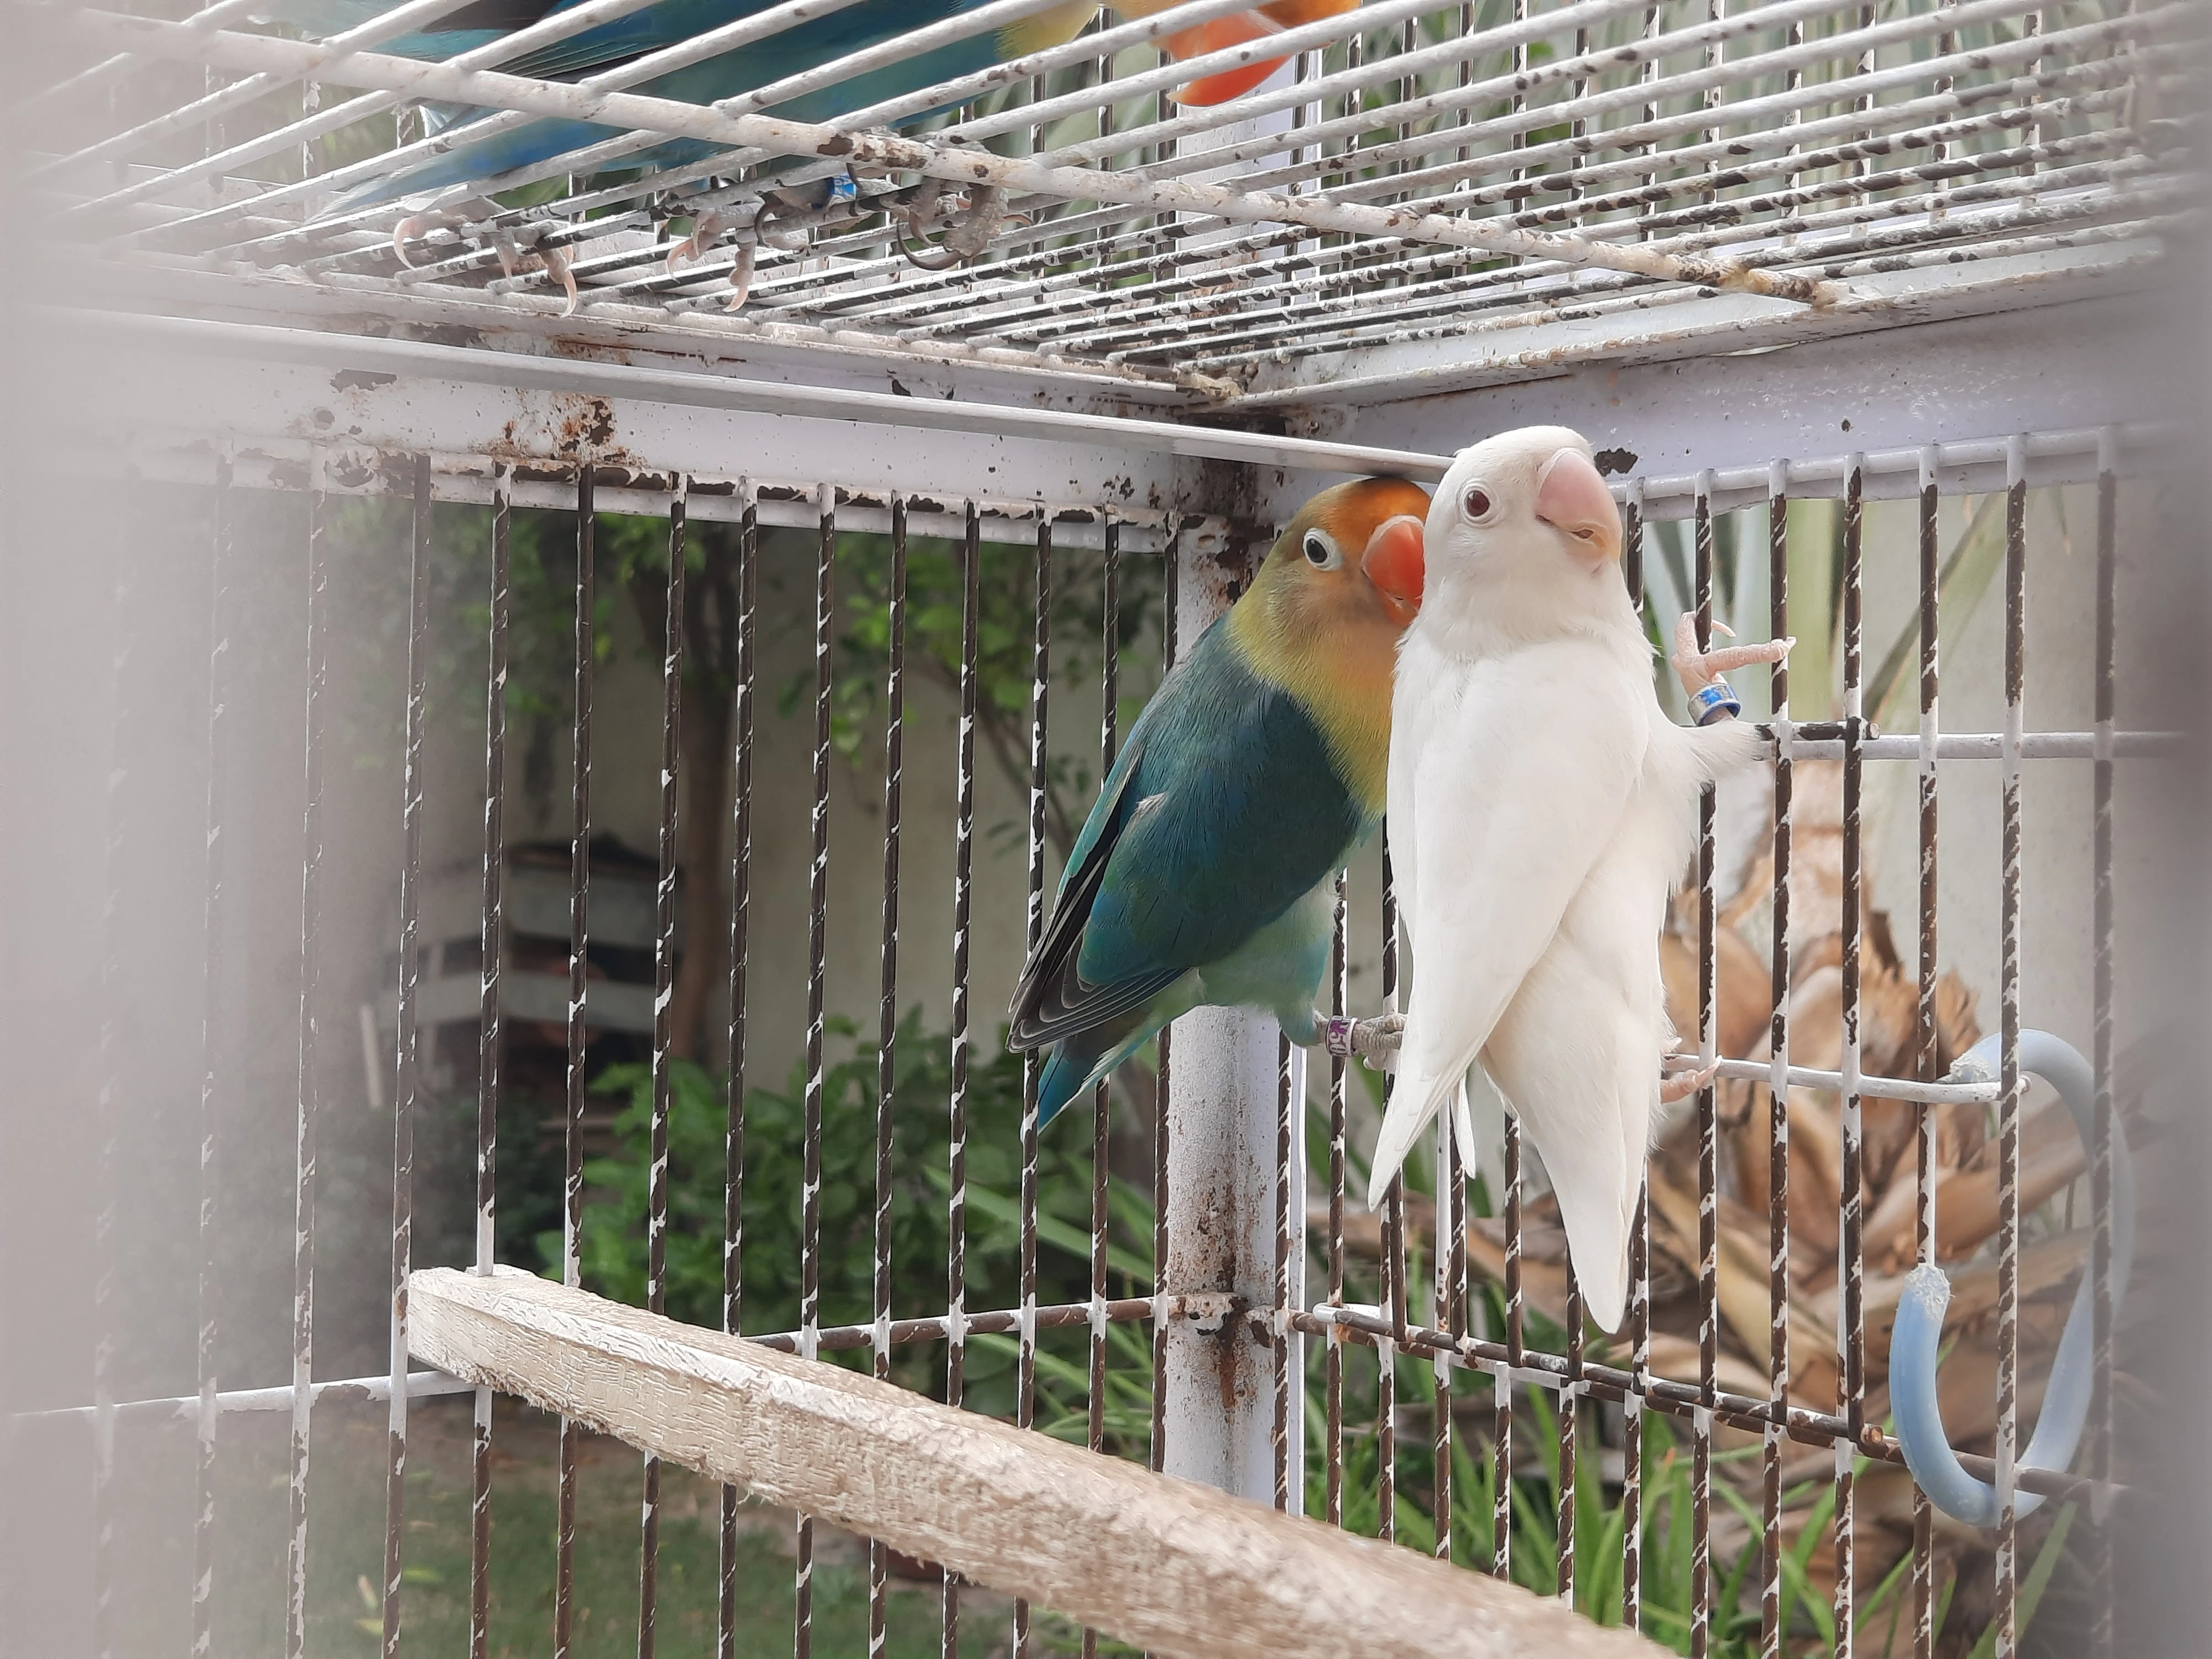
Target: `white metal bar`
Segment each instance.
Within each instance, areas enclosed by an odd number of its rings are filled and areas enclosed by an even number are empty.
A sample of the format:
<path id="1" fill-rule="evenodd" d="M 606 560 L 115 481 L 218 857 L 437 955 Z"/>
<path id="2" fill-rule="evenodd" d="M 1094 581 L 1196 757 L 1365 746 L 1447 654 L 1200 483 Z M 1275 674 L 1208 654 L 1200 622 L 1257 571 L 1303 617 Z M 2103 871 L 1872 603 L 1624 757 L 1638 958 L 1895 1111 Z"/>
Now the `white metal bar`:
<path id="1" fill-rule="evenodd" d="M 220 1414 L 264 1412 L 293 1413 L 298 1392 L 291 1384 L 220 1392 L 211 1395 L 214 1411 Z M 307 1391 L 313 1404 L 338 1401 L 374 1405 L 388 1401 L 392 1377 L 384 1374 L 312 1383 Z M 198 1394 L 117 1402 L 110 1408 L 121 1416 L 161 1418 L 185 1424 L 198 1419 L 203 1396 Z M 408 1373 L 406 1389 L 409 1397 L 417 1399 L 474 1392 L 472 1383 L 437 1370 L 416 1370 Z M 21 1425 L 92 1419 L 98 1407 L 88 1405 L 30 1411 L 15 1414 L 11 1420 Z"/>
<path id="2" fill-rule="evenodd" d="M 730 115 L 668 100 L 618 92 L 605 93 L 490 71 L 462 70 L 366 52 L 352 53 L 333 66 L 326 51 L 289 41 L 222 32 L 205 40 L 179 40 L 178 25 L 89 9 L 72 15 L 76 28 L 105 43 L 234 69 L 298 77 L 343 78 L 414 97 L 502 108 L 696 138 L 735 148 L 758 147 L 786 154 L 832 156 L 853 166 L 912 172 L 972 185 L 995 186 L 1070 199 L 1117 201 L 1153 212 L 1183 211 L 1237 222 L 1286 222 L 1344 233 L 1393 234 L 1524 258 L 1547 258 L 1636 271 L 1657 278 L 1739 289 L 1806 303 L 1825 303 L 1832 295 L 1820 286 L 1550 233 L 1510 230 L 1490 222 L 1303 198 L 1257 195 L 1218 185 L 1154 181 L 974 152 L 960 152 L 889 135 L 860 135 L 760 115 Z"/>
<path id="3" fill-rule="evenodd" d="M 576 362 L 407 341 L 331 335 L 305 330 L 115 313 L 54 313 L 57 319 L 96 326 L 107 336 L 155 340 L 233 360 L 251 359 L 402 373 L 439 380 L 643 398 L 675 405 L 744 410 L 903 428 L 1047 437 L 1159 453 L 1346 472 L 1386 472 L 1416 477 L 1441 477 L 1449 457 L 1048 410 L 956 404 L 876 393 L 730 379 L 618 364 Z"/>

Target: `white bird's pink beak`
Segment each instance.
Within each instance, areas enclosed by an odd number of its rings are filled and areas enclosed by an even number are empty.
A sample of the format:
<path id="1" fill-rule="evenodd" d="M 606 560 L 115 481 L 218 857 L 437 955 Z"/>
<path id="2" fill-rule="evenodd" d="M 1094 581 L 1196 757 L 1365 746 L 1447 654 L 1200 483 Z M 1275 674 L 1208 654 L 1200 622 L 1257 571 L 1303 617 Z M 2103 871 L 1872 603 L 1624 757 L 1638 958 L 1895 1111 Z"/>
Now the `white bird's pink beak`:
<path id="1" fill-rule="evenodd" d="M 1577 448 L 1564 447 L 1555 453 L 1539 472 L 1534 515 L 1570 536 L 1595 560 L 1620 557 L 1623 538 L 1619 510 L 1603 478 L 1592 461 Z"/>

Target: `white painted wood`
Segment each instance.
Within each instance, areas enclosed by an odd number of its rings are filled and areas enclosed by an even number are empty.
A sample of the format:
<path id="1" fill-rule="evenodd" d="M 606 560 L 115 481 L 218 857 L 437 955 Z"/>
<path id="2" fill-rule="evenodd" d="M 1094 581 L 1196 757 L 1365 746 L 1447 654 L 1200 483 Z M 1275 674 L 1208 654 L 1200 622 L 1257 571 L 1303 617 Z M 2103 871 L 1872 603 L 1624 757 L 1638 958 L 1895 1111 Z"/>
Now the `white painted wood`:
<path id="1" fill-rule="evenodd" d="M 447 1268 L 412 1275 L 410 1340 L 419 1361 L 571 1416 L 673 1462 L 950 1566 L 975 1583 L 1049 1607 L 1161 1656 L 1227 1659 L 1624 1659 L 1662 1651 L 1637 1634 L 1592 1625 L 1553 1601 L 1400 1548 L 1363 1539 L 936 1402 L 830 1364 L 804 1360 L 503 1268 L 488 1277 Z"/>

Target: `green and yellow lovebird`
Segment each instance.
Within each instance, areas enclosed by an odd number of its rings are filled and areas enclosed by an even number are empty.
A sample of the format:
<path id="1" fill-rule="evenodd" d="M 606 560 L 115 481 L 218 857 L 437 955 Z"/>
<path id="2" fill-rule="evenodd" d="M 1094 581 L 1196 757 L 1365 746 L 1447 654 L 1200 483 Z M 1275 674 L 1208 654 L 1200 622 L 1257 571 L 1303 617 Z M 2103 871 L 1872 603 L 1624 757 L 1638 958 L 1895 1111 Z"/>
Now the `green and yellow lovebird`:
<path id="1" fill-rule="evenodd" d="M 1050 920 L 1013 996 L 1010 1042 L 1018 1049 L 1049 1048 L 1039 1080 L 1039 1122 L 1045 1122 L 1176 1017 L 1197 1006 L 1249 1006 L 1273 1013 L 1293 1042 L 1312 1044 L 1333 927 L 1334 875 L 1383 817 L 1394 662 L 1399 637 L 1420 605 L 1426 495 L 1405 480 L 1372 477 L 1328 489 L 1305 503 L 1268 552 L 1250 587 L 1172 669 L 1133 729 L 1071 854 Z"/>

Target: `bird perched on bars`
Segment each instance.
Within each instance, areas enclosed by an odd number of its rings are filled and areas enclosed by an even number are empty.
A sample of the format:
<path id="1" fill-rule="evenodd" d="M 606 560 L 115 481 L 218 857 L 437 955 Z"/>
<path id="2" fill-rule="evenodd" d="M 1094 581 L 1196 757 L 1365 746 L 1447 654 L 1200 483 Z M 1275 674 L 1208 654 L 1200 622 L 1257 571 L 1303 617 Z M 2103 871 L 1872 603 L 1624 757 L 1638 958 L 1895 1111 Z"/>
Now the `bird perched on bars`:
<path id="1" fill-rule="evenodd" d="M 1667 898 L 1693 846 L 1700 787 L 1752 761 L 1760 741 L 1754 727 L 1726 722 L 1737 708 L 1720 672 L 1786 655 L 1790 641 L 1704 652 L 1686 626 L 1675 659 L 1702 727 L 1677 726 L 1662 710 L 1652 688 L 1650 648 L 1619 569 L 1622 522 L 1584 438 L 1550 426 L 1504 433 L 1461 452 L 1434 497 L 1425 522 L 1426 598 L 1401 648 L 1390 731 L 1389 848 L 1414 969 L 1394 1091 L 1372 1160 L 1370 1203 L 1377 1203 L 1419 1135 L 1449 1099 L 1467 1169 L 1475 1153 L 1462 1084 L 1478 1062 L 1516 1113 L 1550 1176 L 1588 1310 L 1603 1329 L 1619 1328 L 1626 1293 L 1628 1244 L 1654 1108 L 1711 1081 L 1710 1068 L 1662 1085 L 1662 1063 L 1675 1040 L 1666 1015 L 1659 953 Z"/>
<path id="2" fill-rule="evenodd" d="M 1121 1063 L 1172 1019 L 1198 1005 L 1251 1006 L 1273 1013 L 1293 1042 L 1318 1042 L 1317 1000 L 1333 938 L 1334 875 L 1382 820 L 1389 744 L 1392 666 L 1401 634 L 1422 602 L 1424 492 L 1404 480 L 1372 477 L 1327 489 L 1304 505 L 1267 554 L 1250 586 L 1174 666 L 1133 728 L 1071 853 L 1049 921 L 1024 971 L 1011 1007 L 1012 1047 L 1048 1051 L 1038 1081 L 1041 1124 Z"/>
<path id="3" fill-rule="evenodd" d="M 643 81 L 631 92 L 703 106 L 743 97 L 908 33 L 982 8 L 989 0 L 863 0 Z M 1099 15 L 1097 0 L 1069 1 L 814 88 L 796 88 L 763 111 L 793 121 L 821 122 L 1073 40 Z M 657 3 L 526 52 L 498 67 L 504 72 L 570 82 L 771 10 L 780 0 L 659 0 Z M 547 117 L 454 149 L 361 185 L 338 204 L 343 212 L 453 186 L 481 184 L 528 167 L 544 171 L 563 157 L 622 134 L 618 128 Z M 375 49 L 438 61 L 478 48 L 577 5 L 581 0 L 471 0 L 428 30 L 400 37 Z M 1158 45 L 1180 61 L 1262 40 L 1283 28 L 1355 9 L 1359 0 L 1278 0 L 1273 3 L 1208 21 L 1160 38 Z M 386 9 L 386 0 L 270 0 L 259 15 L 325 34 L 357 25 Z M 1237 65 L 1194 80 L 1176 94 L 1184 103 L 1216 104 L 1250 88 L 1284 61 L 1274 58 Z M 696 139 L 670 138 L 608 164 L 625 168 L 678 167 L 709 158 L 721 147 Z M 433 128 L 443 132 L 483 118 L 488 111 L 433 106 Z M 1121 0 L 1111 9 L 1138 19 L 1170 9 L 1177 0 Z"/>

